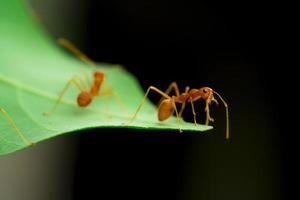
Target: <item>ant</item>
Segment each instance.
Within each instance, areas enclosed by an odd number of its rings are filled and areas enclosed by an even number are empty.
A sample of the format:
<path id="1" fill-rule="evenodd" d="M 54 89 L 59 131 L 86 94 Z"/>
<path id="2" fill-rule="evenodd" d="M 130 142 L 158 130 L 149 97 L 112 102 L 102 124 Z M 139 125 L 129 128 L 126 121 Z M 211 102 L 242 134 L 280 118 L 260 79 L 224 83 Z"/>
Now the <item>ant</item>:
<path id="1" fill-rule="evenodd" d="M 7 120 L 9 123 L 14 129 L 19 136 L 26 145 L 30 146 L 34 144 L 34 143 L 29 140 L 20 130 L 17 126 L 12 118 L 3 108 L 0 108 L 0 111 Z"/>
<path id="2" fill-rule="evenodd" d="M 62 98 L 65 93 L 71 84 L 75 85 L 80 92 L 78 96 L 77 97 L 77 103 L 79 107 L 87 107 L 92 101 L 94 97 L 99 96 L 101 86 L 105 79 L 105 73 L 99 70 L 96 70 L 93 75 L 93 83 L 88 82 L 89 88 L 86 87 L 86 83 L 78 76 L 74 75 L 67 83 L 59 95 L 55 104 L 50 112 L 45 112 L 44 115 L 49 115 L 53 114 Z M 96 63 L 89 58 L 77 48 L 71 42 L 66 39 L 62 38 L 58 38 L 58 43 L 70 51 L 74 54 L 82 61 L 91 66 L 92 66 L 96 67 Z M 112 94 L 118 101 L 119 99 L 116 93 L 112 92 Z"/>
<path id="3" fill-rule="evenodd" d="M 163 91 L 151 85 L 147 90 L 142 100 L 132 118 L 130 122 L 133 121 L 143 105 L 150 91 L 154 91 L 161 95 L 162 97 L 158 104 L 158 120 L 163 121 L 169 118 L 175 111 L 178 124 L 179 123 L 184 109 L 187 102 L 192 104 L 191 105 L 194 121 L 195 126 L 197 125 L 196 114 L 194 107 L 194 102 L 200 99 L 205 100 L 206 106 L 205 105 L 206 119 L 206 125 L 208 125 L 210 121 L 213 122 L 214 120 L 210 115 L 209 107 L 211 102 L 215 102 L 218 106 L 218 101 L 213 97 L 215 93 L 223 103 L 226 109 L 226 139 L 229 139 L 229 117 L 228 106 L 224 99 L 222 98 L 220 94 L 216 92 L 212 89 L 208 87 L 202 87 L 199 89 L 191 89 L 187 86 L 184 93 L 180 93 L 176 82 L 172 82 L 164 93 Z M 182 104 L 181 108 L 179 112 L 176 107 L 176 103 Z M 175 95 L 170 96 L 169 93 L 173 90 L 175 91 Z M 179 125 L 179 131 L 182 132 L 182 131 Z"/>

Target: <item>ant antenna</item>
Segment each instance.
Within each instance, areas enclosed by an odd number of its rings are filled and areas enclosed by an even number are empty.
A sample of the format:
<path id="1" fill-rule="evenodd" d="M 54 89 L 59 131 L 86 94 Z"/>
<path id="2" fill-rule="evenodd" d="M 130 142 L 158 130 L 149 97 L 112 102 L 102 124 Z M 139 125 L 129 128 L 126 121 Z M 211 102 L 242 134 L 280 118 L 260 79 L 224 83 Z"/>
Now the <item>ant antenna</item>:
<path id="1" fill-rule="evenodd" d="M 226 111 L 226 139 L 229 139 L 229 115 L 228 106 L 224 99 L 221 97 L 221 95 L 214 91 L 212 92 L 215 93 L 220 99 L 223 103 L 225 107 Z"/>
<path id="2" fill-rule="evenodd" d="M 68 40 L 64 38 L 58 38 L 57 41 L 60 45 L 67 49 L 75 55 L 82 61 L 92 66 L 96 66 L 96 63 L 93 61 L 87 56 L 82 52 L 72 43 Z"/>

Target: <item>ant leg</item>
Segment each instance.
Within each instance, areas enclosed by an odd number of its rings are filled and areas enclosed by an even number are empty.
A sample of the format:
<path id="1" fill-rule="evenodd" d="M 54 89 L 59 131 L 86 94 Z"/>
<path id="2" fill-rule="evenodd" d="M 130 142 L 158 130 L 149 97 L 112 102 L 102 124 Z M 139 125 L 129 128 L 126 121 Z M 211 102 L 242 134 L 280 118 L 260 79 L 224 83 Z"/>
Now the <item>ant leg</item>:
<path id="1" fill-rule="evenodd" d="M 182 114 L 184 109 L 185 109 L 186 102 L 185 100 L 182 104 L 182 105 L 181 109 L 179 113 L 179 116 L 182 120 Z M 187 86 L 185 89 L 185 93 L 187 93 L 188 92 L 190 88 Z"/>
<path id="2" fill-rule="evenodd" d="M 183 111 L 185 108 L 186 102 L 183 102 L 180 110 L 179 115 L 180 119 L 182 119 L 182 115 Z"/>
<path id="3" fill-rule="evenodd" d="M 76 81 L 76 76 L 73 77 L 73 78 L 69 80 L 63 89 L 60 93 L 58 97 L 56 102 L 53 107 L 50 111 L 51 112 L 45 112 L 42 114 L 49 116 L 53 114 L 61 100 L 61 99 L 71 84 L 73 84 L 82 92 L 84 91 L 83 87 Z"/>
<path id="4" fill-rule="evenodd" d="M 111 93 L 114 98 L 115 98 L 116 102 L 118 102 L 119 106 L 123 111 L 124 112 L 128 113 L 127 112 L 127 111 L 126 107 L 123 102 L 122 102 L 120 97 L 116 92 L 112 91 Z"/>
<path id="5" fill-rule="evenodd" d="M 194 119 L 194 125 L 197 126 L 196 115 L 195 108 L 194 110 L 194 105 L 192 99 L 193 98 L 190 98 L 191 108 L 192 106 L 192 111 Z"/>
<path id="6" fill-rule="evenodd" d="M 180 95 L 178 86 L 176 82 L 172 82 L 168 87 L 166 91 L 164 93 L 168 95 L 169 95 L 169 94 L 172 90 L 173 88 L 177 97 L 178 96 Z M 160 102 L 156 105 L 160 105 L 160 104 L 163 99 L 163 97 L 158 101 Z"/>
<path id="7" fill-rule="evenodd" d="M 212 117 L 211 119 L 209 107 L 209 103 L 207 101 L 206 104 L 205 110 L 206 114 L 206 123 L 204 124 L 209 125 L 209 121 L 212 121 L 213 123 L 214 119 Z"/>
<path id="8" fill-rule="evenodd" d="M 3 108 L 0 108 L 0 111 L 8 121 L 13 128 L 14 128 L 16 132 L 26 145 L 29 145 L 27 146 L 33 145 L 33 141 L 32 143 L 20 130 L 16 125 L 14 121 L 9 115 Z"/>
<path id="9" fill-rule="evenodd" d="M 86 55 L 82 52 L 72 43 L 68 40 L 64 38 L 59 38 L 57 41 L 60 45 L 67 49 L 80 59 L 82 61 L 91 66 L 95 67 L 96 65 L 96 63 Z"/>
<path id="10" fill-rule="evenodd" d="M 182 131 L 180 125 L 180 120 L 178 112 L 176 107 L 175 100 L 175 96 L 172 96 L 172 105 L 175 111 L 177 120 L 178 128 L 180 133 L 182 133 Z"/>
<path id="11" fill-rule="evenodd" d="M 188 86 L 186 86 L 185 91 L 186 94 L 189 90 L 191 88 Z"/>
<path id="12" fill-rule="evenodd" d="M 141 102 L 137 108 L 137 109 L 134 114 L 130 121 L 130 123 L 134 120 L 137 114 L 138 113 L 145 102 L 148 95 L 151 90 L 152 90 L 158 93 L 164 97 L 165 98 L 169 99 L 172 97 L 168 96 L 168 95 L 157 88 L 153 86 L 149 86 L 149 87 L 146 92 Z"/>
<path id="13" fill-rule="evenodd" d="M 83 81 L 80 77 L 81 76 L 75 75 L 73 77 L 73 79 L 78 81 L 77 82 L 81 88 L 81 91 L 88 91 L 90 89 L 90 85 L 91 85 L 87 78 L 87 74 L 84 72 L 83 71 L 85 78 Z"/>
<path id="14" fill-rule="evenodd" d="M 108 109 L 109 103 L 107 98 L 104 98 L 105 110 L 105 114 L 108 118 L 112 118 L 111 117 L 108 113 Z"/>
<path id="15" fill-rule="evenodd" d="M 165 94 L 168 94 L 169 96 L 169 94 L 172 90 L 173 88 L 177 97 L 178 96 L 180 95 L 180 94 L 178 86 L 176 82 L 172 82 L 169 86 L 165 92 Z"/>
<path id="16" fill-rule="evenodd" d="M 80 79 L 82 84 L 83 85 L 87 86 L 86 87 L 87 92 L 93 84 L 93 83 L 89 77 L 89 76 L 85 70 L 81 70 L 81 74 L 83 74 L 83 81 L 78 75 L 78 79 Z"/>
<path id="17" fill-rule="evenodd" d="M 122 101 L 119 95 L 113 90 L 111 85 L 108 85 L 108 87 L 107 91 L 105 91 L 102 93 L 99 94 L 105 96 L 112 95 L 116 101 L 123 112 L 127 113 L 127 111 L 126 107 Z"/>

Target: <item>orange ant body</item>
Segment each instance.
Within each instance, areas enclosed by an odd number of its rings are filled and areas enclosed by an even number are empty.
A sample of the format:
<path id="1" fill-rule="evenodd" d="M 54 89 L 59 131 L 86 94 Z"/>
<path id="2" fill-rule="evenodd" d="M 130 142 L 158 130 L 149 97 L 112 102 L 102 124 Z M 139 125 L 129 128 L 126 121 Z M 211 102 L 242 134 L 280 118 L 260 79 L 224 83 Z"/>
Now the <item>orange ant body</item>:
<path id="1" fill-rule="evenodd" d="M 104 72 L 98 70 L 94 72 L 93 77 L 93 83 L 86 83 L 90 86 L 88 88 L 84 86 L 86 85 L 84 81 L 77 76 L 74 76 L 69 80 L 64 88 L 60 94 L 54 106 L 50 112 L 43 113 L 46 115 L 51 115 L 55 110 L 61 100 L 62 97 L 67 90 L 71 84 L 74 84 L 80 92 L 78 96 L 77 97 L 77 103 L 79 107 L 87 107 L 92 101 L 94 97 L 99 96 L 100 90 L 101 87 L 104 80 L 105 80 L 105 76 Z M 74 54 L 81 60 L 86 63 L 92 66 L 96 66 L 95 62 L 93 61 L 84 54 L 78 49 L 69 41 L 65 39 L 61 38 L 59 40 L 58 38 L 58 43 L 64 47 L 69 50 Z M 113 96 L 117 98 L 117 95 L 113 92 L 112 91 Z"/>
<path id="2" fill-rule="evenodd" d="M 166 91 L 164 92 L 153 86 L 150 86 L 145 94 L 143 99 L 138 107 L 131 120 L 132 122 L 144 103 L 150 91 L 152 90 L 156 92 L 162 96 L 161 100 L 159 101 L 158 108 L 158 120 L 163 121 L 169 118 L 175 111 L 177 120 L 179 123 L 183 111 L 187 102 L 191 104 L 194 120 L 194 124 L 197 125 L 196 114 L 193 102 L 197 101 L 197 100 L 201 99 L 205 100 L 206 106 L 205 105 L 206 119 L 206 125 L 208 125 L 210 121 L 215 121 L 210 115 L 209 107 L 212 101 L 218 104 L 218 101 L 214 97 L 214 93 L 220 98 L 224 105 L 226 109 L 226 139 L 230 138 L 229 137 L 229 119 L 228 106 L 224 99 L 219 94 L 208 87 L 202 87 L 199 89 L 191 89 L 187 86 L 184 93 L 180 93 L 176 82 L 172 82 Z M 176 107 L 176 103 L 182 104 L 181 108 L 179 112 Z M 173 88 L 176 94 L 171 96 L 169 94 Z M 182 132 L 180 126 L 178 131 Z"/>
<path id="3" fill-rule="evenodd" d="M 91 86 L 89 91 L 86 91 L 82 89 L 79 90 L 81 91 L 77 98 L 77 102 L 78 106 L 82 107 L 86 107 L 87 106 L 91 103 L 93 98 L 100 95 L 99 94 L 100 88 L 104 79 L 104 73 L 100 72 L 101 71 L 98 71 L 94 72 L 94 82 Z"/>
<path id="4" fill-rule="evenodd" d="M 0 111 L 7 120 L 9 123 L 14 129 L 19 136 L 26 145 L 33 145 L 33 141 L 32 143 L 20 130 L 17 126 L 14 121 L 9 115 L 3 108 L 0 108 Z"/>

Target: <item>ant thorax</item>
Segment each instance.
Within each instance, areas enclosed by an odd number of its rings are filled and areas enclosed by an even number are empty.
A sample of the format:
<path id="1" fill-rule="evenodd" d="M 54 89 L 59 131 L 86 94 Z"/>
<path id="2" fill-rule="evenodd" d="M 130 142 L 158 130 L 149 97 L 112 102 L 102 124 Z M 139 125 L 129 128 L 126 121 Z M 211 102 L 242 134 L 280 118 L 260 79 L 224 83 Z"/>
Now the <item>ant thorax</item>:
<path id="1" fill-rule="evenodd" d="M 100 91 L 100 87 L 101 87 L 103 80 L 104 82 L 104 77 L 105 77 L 104 73 L 99 71 L 96 71 L 94 74 L 94 83 L 91 87 L 90 90 L 90 94 L 91 92 L 92 96 L 98 96 Z"/>
<path id="2" fill-rule="evenodd" d="M 201 92 L 197 89 L 191 89 L 188 93 L 188 99 L 189 97 L 188 101 L 190 102 L 191 101 L 195 101 L 201 98 Z"/>
<path id="3" fill-rule="evenodd" d="M 178 103 L 183 103 L 189 100 L 190 95 L 188 94 L 190 93 L 183 93 L 181 94 L 175 98 L 175 101 Z"/>

